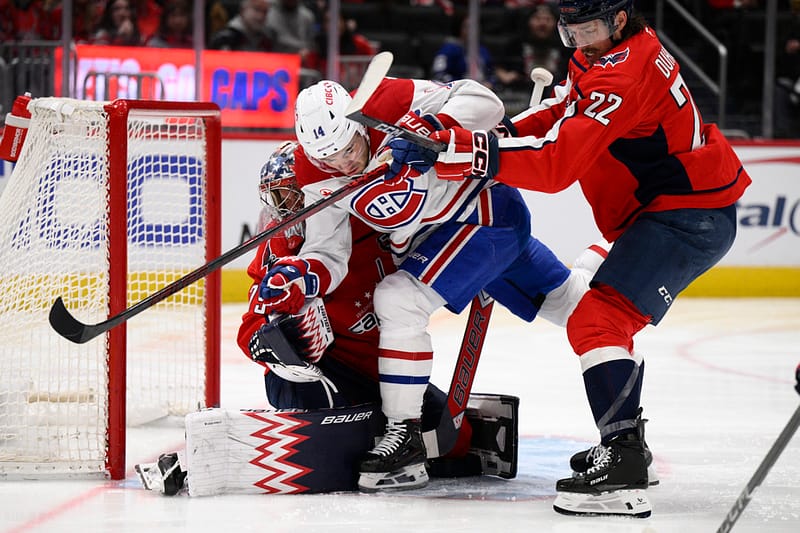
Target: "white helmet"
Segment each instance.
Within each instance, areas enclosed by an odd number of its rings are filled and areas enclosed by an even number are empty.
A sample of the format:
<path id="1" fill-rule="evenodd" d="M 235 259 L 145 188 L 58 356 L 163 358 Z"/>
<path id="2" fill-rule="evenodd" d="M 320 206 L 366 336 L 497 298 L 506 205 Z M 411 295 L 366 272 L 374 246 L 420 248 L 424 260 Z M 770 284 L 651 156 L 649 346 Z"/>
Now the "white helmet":
<path id="1" fill-rule="evenodd" d="M 323 80 L 299 92 L 295 107 L 295 131 L 298 140 L 312 161 L 328 157 L 336 153 L 348 145 L 356 133 L 366 135 L 366 127 L 345 117 L 345 111 L 352 99 L 348 92 L 338 83 L 328 80 Z"/>

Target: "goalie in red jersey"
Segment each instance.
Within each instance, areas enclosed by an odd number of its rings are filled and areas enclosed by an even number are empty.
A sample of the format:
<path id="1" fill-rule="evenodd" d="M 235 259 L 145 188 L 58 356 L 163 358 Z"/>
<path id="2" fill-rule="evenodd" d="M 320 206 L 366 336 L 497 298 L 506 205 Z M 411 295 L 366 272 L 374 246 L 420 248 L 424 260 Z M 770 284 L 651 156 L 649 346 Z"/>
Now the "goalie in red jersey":
<path id="1" fill-rule="evenodd" d="M 644 490 L 654 481 L 647 476 L 652 456 L 644 440 L 640 401 L 644 363 L 642 354 L 634 350 L 633 336 L 648 324 L 658 325 L 677 295 L 727 253 L 736 238 L 736 203 L 751 180 L 729 144 L 716 126 L 704 123 L 675 61 L 642 17 L 633 11 L 633 0 L 559 0 L 559 31 L 564 44 L 575 49 L 564 86 L 555 87 L 553 96 L 513 118 L 514 137 L 497 139 L 489 132 L 456 128 L 432 133 L 431 138 L 448 143 L 448 149 L 437 156 L 436 173 L 442 179 L 487 178 L 524 189 L 556 193 L 578 181 L 592 209 L 597 226 L 613 247 L 566 325 L 569 340 L 580 361 L 586 391 L 601 443 L 571 457 L 572 476 L 558 481 L 554 510 L 567 514 L 618 514 L 648 517 L 652 510 Z"/>
<path id="2" fill-rule="evenodd" d="M 253 282 L 248 305 L 237 335 L 238 345 L 247 356 L 266 368 L 264 376 L 267 399 L 276 410 L 237 410 L 211 409 L 186 416 L 186 451 L 163 454 L 156 463 L 135 465 L 144 487 L 172 496 L 187 485 L 191 497 L 227 493 L 294 493 L 356 490 L 356 463 L 374 444 L 386 424 L 379 407 L 381 399 L 378 382 L 378 323 L 371 300 L 375 284 L 396 269 L 386 243 L 388 235 L 379 233 L 354 218 L 351 222 L 353 249 L 346 276 L 336 290 L 322 298 L 308 299 L 296 314 L 269 314 L 259 296 L 258 286 L 276 260 L 294 257 L 304 242 L 304 224 L 292 226 L 261 244 L 247 271 Z M 422 434 L 434 442 L 456 442 L 451 450 L 428 451 L 427 470 L 435 478 L 488 474 L 510 479 L 516 476 L 518 398 L 506 395 L 472 393 L 460 428 L 440 423 L 448 396 L 430 383 L 423 397 Z M 303 207 L 304 199 L 295 175 L 295 142 L 285 142 L 276 149 L 262 168 L 258 192 L 264 205 L 259 221 L 259 232 L 274 226 Z M 583 261 L 597 261 L 600 256 L 590 249 Z M 269 453 L 262 447 L 270 441 Z M 286 449 L 295 452 L 284 457 Z"/>

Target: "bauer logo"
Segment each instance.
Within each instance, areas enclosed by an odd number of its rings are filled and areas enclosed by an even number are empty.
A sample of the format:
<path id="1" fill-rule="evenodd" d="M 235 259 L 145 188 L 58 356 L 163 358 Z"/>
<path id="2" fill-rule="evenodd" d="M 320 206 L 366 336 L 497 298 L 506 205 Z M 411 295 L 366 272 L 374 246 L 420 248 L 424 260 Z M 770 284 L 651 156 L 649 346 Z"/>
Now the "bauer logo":
<path id="1" fill-rule="evenodd" d="M 362 421 L 369 419 L 373 412 L 372 410 L 362 412 L 345 414 L 333 416 L 326 416 L 320 423 L 321 425 L 334 424 L 346 423 Z"/>

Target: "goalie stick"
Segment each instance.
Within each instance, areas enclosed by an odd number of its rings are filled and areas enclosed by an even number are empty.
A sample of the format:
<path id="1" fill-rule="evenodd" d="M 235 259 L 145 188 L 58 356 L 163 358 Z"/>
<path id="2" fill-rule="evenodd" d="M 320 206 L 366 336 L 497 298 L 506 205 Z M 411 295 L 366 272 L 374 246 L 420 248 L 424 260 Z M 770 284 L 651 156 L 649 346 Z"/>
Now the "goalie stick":
<path id="1" fill-rule="evenodd" d="M 457 439 L 457 434 L 462 424 L 480 356 L 485 339 L 494 301 L 489 295 L 482 291 L 472 299 L 467 321 L 466 327 L 454 369 L 447 400 L 447 405 L 443 412 L 439 423 L 436 429 L 424 433 L 423 437 L 429 458 L 443 456 L 453 448 Z"/>
<path id="2" fill-rule="evenodd" d="M 772 467 L 791 439 L 800 424 L 800 406 L 798 406 L 793 415 L 780 434 L 743 490 L 717 530 L 717 533 L 728 533 L 732 528 L 750 501 L 754 492 L 761 484 Z M 796 371 L 796 383 L 795 388 L 800 395 L 800 364 Z"/>
<path id="3" fill-rule="evenodd" d="M 77 344 L 82 344 L 106 332 L 217 270 L 221 267 L 255 248 L 262 242 L 282 231 L 301 222 L 351 193 L 362 186 L 382 176 L 388 168 L 388 163 L 384 163 L 369 171 L 355 176 L 348 183 L 327 196 L 289 216 L 277 225 L 262 232 L 164 287 L 116 315 L 96 324 L 85 324 L 76 319 L 66 307 L 60 295 L 54 302 L 49 312 L 49 322 L 53 329 L 63 337 Z"/>

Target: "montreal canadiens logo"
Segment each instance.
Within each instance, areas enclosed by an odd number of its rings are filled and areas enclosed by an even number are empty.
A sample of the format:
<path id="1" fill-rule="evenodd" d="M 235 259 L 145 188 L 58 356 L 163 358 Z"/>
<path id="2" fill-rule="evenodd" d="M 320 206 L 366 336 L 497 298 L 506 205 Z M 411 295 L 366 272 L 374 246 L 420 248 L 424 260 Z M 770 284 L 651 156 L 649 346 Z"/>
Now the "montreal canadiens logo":
<path id="1" fill-rule="evenodd" d="M 388 184 L 380 180 L 361 189 L 351 201 L 351 208 L 369 224 L 386 229 L 393 229 L 401 227 L 410 223 L 419 215 L 424 204 L 426 195 L 424 190 L 414 189 L 414 180 L 407 179 L 394 184 Z"/>

